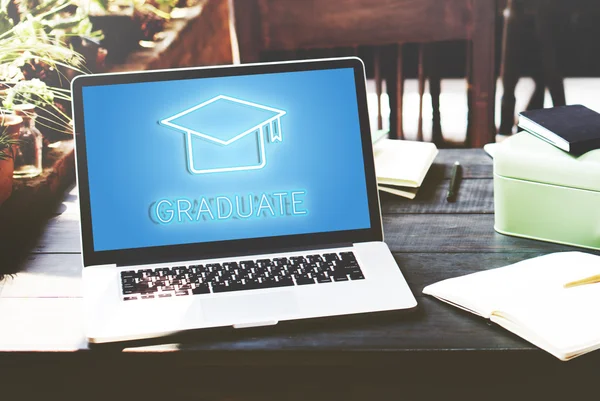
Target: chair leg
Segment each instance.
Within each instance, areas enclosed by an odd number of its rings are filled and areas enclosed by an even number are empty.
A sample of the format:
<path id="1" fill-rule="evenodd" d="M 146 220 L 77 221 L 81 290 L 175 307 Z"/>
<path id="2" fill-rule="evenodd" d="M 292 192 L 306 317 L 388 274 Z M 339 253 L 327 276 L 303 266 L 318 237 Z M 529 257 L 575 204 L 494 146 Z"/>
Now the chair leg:
<path id="1" fill-rule="evenodd" d="M 522 5 L 518 1 L 508 0 L 504 25 L 502 49 L 501 74 L 503 89 L 503 95 L 501 101 L 501 111 L 499 133 L 505 135 L 511 135 L 515 121 L 515 89 L 519 79 L 518 64 L 522 38 L 521 31 L 523 15 Z"/>
<path id="2" fill-rule="evenodd" d="M 473 35 L 471 39 L 472 54 L 471 59 L 471 81 L 472 97 L 471 101 L 469 130 L 467 134 L 467 143 L 469 147 L 482 147 L 486 144 L 495 141 L 496 128 L 494 122 L 495 83 L 494 62 L 494 41 L 496 8 L 494 1 L 473 1 L 474 20 Z"/>
<path id="3" fill-rule="evenodd" d="M 397 124 L 396 128 L 397 132 L 397 139 L 404 139 L 403 126 L 403 102 L 404 84 L 403 61 L 403 48 L 402 44 L 397 44 L 396 65 L 396 97 L 397 101 L 396 106 L 396 120 Z"/>
<path id="4" fill-rule="evenodd" d="M 382 86 L 381 65 L 380 61 L 381 53 L 379 47 L 375 47 L 374 58 L 374 75 L 376 87 L 377 103 L 377 129 L 380 130 L 383 128 L 382 111 L 381 104 Z"/>
<path id="5" fill-rule="evenodd" d="M 424 45 L 420 43 L 419 47 L 418 58 L 418 80 L 419 102 L 418 127 L 417 136 L 417 141 L 423 141 L 423 101 L 425 82 L 424 65 L 423 67 L 424 59 Z"/>
<path id="6" fill-rule="evenodd" d="M 403 49 L 402 44 L 397 44 L 392 47 L 390 51 L 391 57 L 389 64 L 390 68 L 386 75 L 386 86 L 389 99 L 390 113 L 390 124 L 389 139 L 404 139 L 403 128 L 403 87 L 404 82 L 402 53 Z"/>
<path id="7" fill-rule="evenodd" d="M 440 99 L 441 91 L 441 79 L 437 61 L 437 48 L 435 43 L 427 45 L 427 54 L 425 58 L 425 65 L 426 75 L 429 82 L 429 86 L 431 98 L 432 110 L 432 142 L 436 144 L 439 147 L 443 147 L 444 141 L 441 128 Z"/>

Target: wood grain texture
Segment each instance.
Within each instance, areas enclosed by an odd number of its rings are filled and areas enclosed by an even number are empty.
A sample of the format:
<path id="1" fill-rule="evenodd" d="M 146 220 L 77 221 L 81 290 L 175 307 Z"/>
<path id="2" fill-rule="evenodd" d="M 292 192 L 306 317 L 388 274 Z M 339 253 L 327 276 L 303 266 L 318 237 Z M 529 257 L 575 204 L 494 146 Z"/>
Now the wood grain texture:
<path id="1" fill-rule="evenodd" d="M 259 11 L 257 0 L 230 0 L 230 4 L 239 51 L 239 58 L 242 63 L 251 63 L 260 61 L 260 53 L 263 47 L 263 41 L 261 29 L 261 17 Z"/>
<path id="2" fill-rule="evenodd" d="M 49 220 L 40 238 L 31 253 L 80 253 L 81 249 L 79 229 L 79 222 L 78 217 L 66 214 L 61 214 Z"/>
<path id="3" fill-rule="evenodd" d="M 380 191 L 380 201 L 383 215 L 389 215 L 399 213 L 414 213 L 418 214 L 435 213 L 494 213 L 493 194 L 493 181 L 489 179 L 464 179 L 460 184 L 456 201 L 451 203 L 446 201 L 446 197 L 450 182 L 448 179 L 435 181 L 432 176 L 419 190 L 415 199 L 411 200 Z"/>
<path id="4" fill-rule="evenodd" d="M 433 162 L 441 164 L 447 164 L 450 168 L 454 162 L 458 160 L 465 168 L 477 165 L 492 166 L 494 160 L 481 149 L 474 149 L 470 150 L 460 149 L 441 149 Z M 486 178 L 491 178 L 491 175 Z"/>
<path id="5" fill-rule="evenodd" d="M 80 208 L 78 196 L 78 189 L 76 185 L 66 193 L 61 203 L 58 204 L 56 208 L 52 213 L 56 215 L 63 214 L 71 216 L 74 218 L 79 218 L 80 212 Z"/>
<path id="6" fill-rule="evenodd" d="M 476 0 L 472 2 L 474 18 L 474 25 L 468 28 L 472 30 L 472 56 L 471 75 L 472 97 L 470 107 L 471 119 L 467 139 L 471 147 L 481 148 L 488 143 L 495 142 L 496 129 L 494 120 L 495 96 L 495 42 L 496 0 Z"/>
<path id="7" fill-rule="evenodd" d="M 552 252 L 582 249 L 557 244 L 503 235 L 495 232 L 493 228 L 494 216 L 490 214 L 397 214 L 397 215 L 383 215 L 384 237 L 385 241 L 393 252 L 425 252 L 429 253 L 446 252 L 459 252 L 483 254 L 493 252 L 509 253 L 514 252 Z"/>
<path id="8" fill-rule="evenodd" d="M 80 254 L 31 254 L 26 260 L 23 266 L 17 269 L 18 273 L 6 278 L 3 282 L 4 287 L 0 293 L 0 298 L 55 298 L 82 297 L 82 291 L 81 284 L 82 262 Z"/>
<path id="9" fill-rule="evenodd" d="M 259 0 L 260 20 L 263 27 L 264 50 L 293 50 L 301 48 L 364 45 L 461 39 L 468 38 L 473 21 L 471 12 L 470 0 L 452 0 L 441 3 L 437 1 L 409 0 L 357 0 L 333 1 L 305 0 L 301 2 L 294 0 Z"/>
<path id="10" fill-rule="evenodd" d="M 481 178 L 493 179 L 493 166 L 490 164 L 467 164 L 463 161 L 457 158 L 455 161 L 459 161 L 461 164 L 462 177 L 466 179 L 473 178 L 483 179 Z M 452 173 L 453 161 L 449 164 L 441 164 L 435 161 L 432 165 L 426 177 L 426 181 L 431 177 L 438 178 L 449 179 Z"/>

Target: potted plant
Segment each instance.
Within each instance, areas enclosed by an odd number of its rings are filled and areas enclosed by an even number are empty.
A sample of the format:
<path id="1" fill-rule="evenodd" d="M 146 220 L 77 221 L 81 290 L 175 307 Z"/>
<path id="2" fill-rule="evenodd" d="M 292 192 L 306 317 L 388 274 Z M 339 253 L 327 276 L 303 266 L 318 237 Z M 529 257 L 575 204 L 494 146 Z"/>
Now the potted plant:
<path id="1" fill-rule="evenodd" d="M 22 121 L 22 118 L 18 116 L 10 114 L 1 114 L 0 117 L 0 205 L 11 195 L 12 191 L 14 160 L 15 148 L 18 144 L 16 137 Z"/>
<path id="2" fill-rule="evenodd" d="M 70 98 L 70 90 L 64 87 L 68 82 L 63 69 L 73 70 L 77 73 L 84 73 L 82 68 L 83 58 L 70 47 L 51 34 L 55 31 L 75 24 L 75 20 L 66 23 L 57 16 L 72 4 L 64 0 L 50 0 L 19 16 L 8 19 L 8 13 L 1 7 L 7 7 L 6 2 L 0 2 L 0 112 L 6 114 L 17 104 L 31 103 L 37 106 L 39 111 L 38 124 L 42 127 L 46 127 L 44 134 L 51 130 L 67 133 L 71 133 Z"/>

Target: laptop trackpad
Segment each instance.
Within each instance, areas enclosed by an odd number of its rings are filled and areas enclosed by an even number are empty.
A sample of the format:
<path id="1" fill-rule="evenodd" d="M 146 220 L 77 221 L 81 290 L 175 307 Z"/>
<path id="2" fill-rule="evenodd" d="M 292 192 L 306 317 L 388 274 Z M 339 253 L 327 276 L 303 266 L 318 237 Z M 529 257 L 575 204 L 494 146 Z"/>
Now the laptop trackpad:
<path id="1" fill-rule="evenodd" d="M 235 296 L 227 296 L 203 300 L 201 304 L 204 318 L 208 322 L 221 322 L 229 324 L 263 322 L 277 320 L 297 313 L 298 309 L 295 295 L 290 291 L 279 291 L 270 293 L 256 294 L 250 294 Z"/>

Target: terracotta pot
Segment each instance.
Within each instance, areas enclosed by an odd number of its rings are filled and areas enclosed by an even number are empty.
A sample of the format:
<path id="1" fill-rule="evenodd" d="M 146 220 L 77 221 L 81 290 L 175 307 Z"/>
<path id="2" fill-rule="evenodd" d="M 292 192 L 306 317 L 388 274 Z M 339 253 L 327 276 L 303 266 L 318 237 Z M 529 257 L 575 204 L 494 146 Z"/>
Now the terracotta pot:
<path id="1" fill-rule="evenodd" d="M 12 157 L 15 153 L 17 147 L 13 145 L 13 149 L 4 149 L 9 152 L 11 157 L 4 160 L 0 160 L 0 205 L 7 199 L 9 198 L 12 192 L 14 161 Z M 19 131 L 22 122 L 22 118 L 18 116 L 4 114 L 6 115 L 0 115 L 0 134 L 7 134 L 12 137 L 16 137 Z"/>

